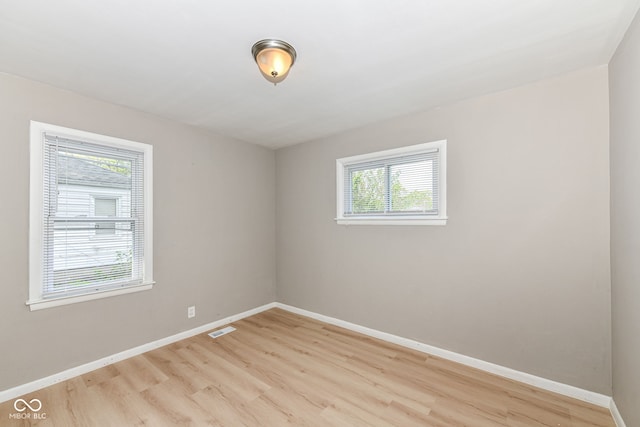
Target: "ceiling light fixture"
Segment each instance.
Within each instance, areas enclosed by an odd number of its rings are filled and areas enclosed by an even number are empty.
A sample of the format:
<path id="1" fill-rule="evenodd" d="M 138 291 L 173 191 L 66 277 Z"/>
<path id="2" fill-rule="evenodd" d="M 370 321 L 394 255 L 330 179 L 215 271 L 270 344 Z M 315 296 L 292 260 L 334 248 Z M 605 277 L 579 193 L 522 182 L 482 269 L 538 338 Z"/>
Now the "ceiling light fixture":
<path id="1" fill-rule="evenodd" d="M 286 78 L 291 67 L 295 62 L 297 54 L 294 48 L 289 44 L 283 41 L 274 39 L 264 39 L 255 43 L 252 48 L 252 54 L 263 76 L 275 85 Z"/>

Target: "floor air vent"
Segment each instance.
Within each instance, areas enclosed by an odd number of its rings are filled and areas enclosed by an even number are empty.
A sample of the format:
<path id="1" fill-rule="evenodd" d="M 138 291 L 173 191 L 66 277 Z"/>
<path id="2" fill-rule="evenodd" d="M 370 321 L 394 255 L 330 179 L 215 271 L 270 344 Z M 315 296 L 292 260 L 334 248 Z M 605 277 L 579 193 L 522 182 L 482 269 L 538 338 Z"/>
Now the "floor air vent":
<path id="1" fill-rule="evenodd" d="M 234 327 L 230 326 L 211 332 L 208 335 L 213 338 L 217 338 L 223 335 L 227 334 L 236 330 Z"/>

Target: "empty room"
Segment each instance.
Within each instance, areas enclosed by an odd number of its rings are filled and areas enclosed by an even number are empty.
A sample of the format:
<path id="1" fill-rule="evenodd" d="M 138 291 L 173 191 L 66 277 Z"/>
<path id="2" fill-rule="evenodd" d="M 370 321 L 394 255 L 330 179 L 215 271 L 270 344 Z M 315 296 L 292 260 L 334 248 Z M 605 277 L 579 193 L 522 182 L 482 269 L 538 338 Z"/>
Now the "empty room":
<path id="1" fill-rule="evenodd" d="M 37 0 L 0 0 L 0 179 L 3 184 L 0 237 L 0 426 L 467 426 L 640 427 L 640 71 L 640 0 L 347 0 L 270 2 Z"/>

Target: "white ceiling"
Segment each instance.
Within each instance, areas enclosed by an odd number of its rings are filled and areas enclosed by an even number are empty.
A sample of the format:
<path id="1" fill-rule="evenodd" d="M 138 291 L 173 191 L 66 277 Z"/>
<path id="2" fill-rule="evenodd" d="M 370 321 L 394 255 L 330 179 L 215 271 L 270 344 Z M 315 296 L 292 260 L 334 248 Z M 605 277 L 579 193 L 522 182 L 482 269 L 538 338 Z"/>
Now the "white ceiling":
<path id="1" fill-rule="evenodd" d="M 607 63 L 640 5 L 640 0 L 282 0 L 278 1 L 147 0 L 0 0 L 0 71 L 33 79 L 95 98 L 141 110 L 274 149 L 319 138 L 388 118 L 408 114 L 465 98 L 510 87 L 573 70 Z M 254 42 L 269 37 L 284 39 L 295 47 L 299 56 L 286 81 L 274 87 L 261 76 L 249 51 Z"/>

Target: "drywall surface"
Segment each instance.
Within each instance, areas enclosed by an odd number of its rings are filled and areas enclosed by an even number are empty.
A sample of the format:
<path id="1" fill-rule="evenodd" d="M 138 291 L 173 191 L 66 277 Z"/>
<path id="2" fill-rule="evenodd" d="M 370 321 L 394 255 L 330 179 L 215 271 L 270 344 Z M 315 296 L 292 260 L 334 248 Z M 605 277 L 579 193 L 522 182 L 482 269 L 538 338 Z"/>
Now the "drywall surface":
<path id="1" fill-rule="evenodd" d="M 276 155 L 277 193 L 277 293 L 281 302 L 408 338 L 529 373 L 604 394 L 611 394 L 608 112 L 607 67 L 589 69 L 402 118 L 376 124 L 329 138 L 278 150 Z M 448 224 L 444 226 L 412 226 L 336 225 L 335 162 L 337 158 L 442 139 L 448 140 Z"/>
<path id="2" fill-rule="evenodd" d="M 640 180 L 640 80 L 640 19 L 637 15 L 609 65 L 610 82 L 611 172 L 611 258 L 612 280 L 612 338 L 613 394 L 616 405 L 628 426 L 640 426 L 640 199 L 638 186 Z"/>
<path id="3" fill-rule="evenodd" d="M 275 297 L 275 155 L 271 150 L 214 135 L 138 112 L 83 97 L 21 78 L 0 74 L 0 126 L 2 130 L 0 179 L 3 194 L 0 225 L 0 391 L 13 387 L 273 301 Z M 28 298 L 29 126 L 31 120 L 152 144 L 154 151 L 154 288 L 148 291 L 31 312 L 25 304 Z M 196 305 L 196 318 L 187 319 L 188 305 Z"/>

